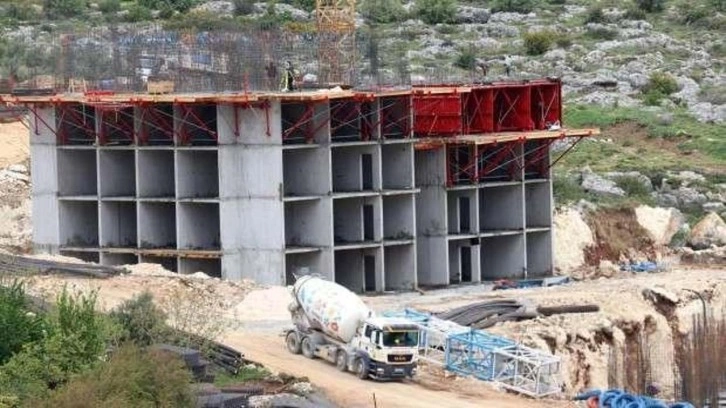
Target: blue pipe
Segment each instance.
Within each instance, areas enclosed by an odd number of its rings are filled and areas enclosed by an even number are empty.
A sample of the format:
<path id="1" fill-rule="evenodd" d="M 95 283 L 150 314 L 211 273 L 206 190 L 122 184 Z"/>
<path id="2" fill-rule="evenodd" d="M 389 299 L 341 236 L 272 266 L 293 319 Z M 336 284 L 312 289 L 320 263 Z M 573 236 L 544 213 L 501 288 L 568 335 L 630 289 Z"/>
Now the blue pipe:
<path id="1" fill-rule="evenodd" d="M 573 400 L 587 400 L 592 397 L 598 397 L 598 408 L 696 408 L 688 402 L 680 402 L 669 405 L 662 401 L 650 397 L 631 394 L 625 392 L 621 390 L 599 390 L 595 389 L 584 392 L 576 396 Z"/>

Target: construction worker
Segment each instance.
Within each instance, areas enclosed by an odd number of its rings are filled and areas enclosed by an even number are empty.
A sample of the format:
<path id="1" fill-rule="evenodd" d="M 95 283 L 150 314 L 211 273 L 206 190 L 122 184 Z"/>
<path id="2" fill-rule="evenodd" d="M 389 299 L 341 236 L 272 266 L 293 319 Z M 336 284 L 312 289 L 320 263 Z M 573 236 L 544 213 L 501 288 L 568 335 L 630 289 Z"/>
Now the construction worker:
<path id="1" fill-rule="evenodd" d="M 283 83 L 282 90 L 285 92 L 290 92 L 294 90 L 294 81 L 295 73 L 293 65 L 290 61 L 286 61 L 285 66 L 285 73 L 282 79 Z"/>
<path id="2" fill-rule="evenodd" d="M 269 60 L 266 66 L 265 65 L 266 76 L 267 74 L 268 85 L 269 89 L 274 89 L 274 86 L 276 82 L 277 74 L 277 68 L 272 60 Z"/>
<path id="3" fill-rule="evenodd" d="M 478 67 L 482 72 L 482 79 L 485 81 L 488 73 L 489 65 L 487 61 L 480 60 L 477 65 Z"/>
<path id="4" fill-rule="evenodd" d="M 504 59 L 504 63 L 505 73 L 507 77 L 511 76 L 511 60 L 509 56 L 510 55 L 506 55 Z"/>

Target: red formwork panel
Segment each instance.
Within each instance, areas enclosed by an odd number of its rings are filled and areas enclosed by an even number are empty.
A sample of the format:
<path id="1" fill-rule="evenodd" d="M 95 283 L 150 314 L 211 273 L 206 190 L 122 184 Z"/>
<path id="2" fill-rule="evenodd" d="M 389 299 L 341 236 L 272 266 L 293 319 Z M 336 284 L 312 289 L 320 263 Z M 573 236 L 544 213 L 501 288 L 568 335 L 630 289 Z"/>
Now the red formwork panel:
<path id="1" fill-rule="evenodd" d="M 468 93 L 464 94 L 463 105 L 464 128 L 463 132 L 467 134 L 490 133 L 494 131 L 494 102 L 493 98 L 494 92 L 490 86 L 485 88 L 474 88 Z"/>
<path id="2" fill-rule="evenodd" d="M 551 125 L 562 123 L 562 112 L 561 83 L 557 81 L 535 82 L 531 84 L 531 111 L 534 128 L 538 130 L 545 130 Z"/>
<path id="3" fill-rule="evenodd" d="M 461 93 L 452 93 L 430 94 L 417 93 L 413 95 L 414 127 L 414 132 L 417 137 L 442 136 L 450 136 L 461 134 L 462 130 L 462 97 Z"/>
<path id="4" fill-rule="evenodd" d="M 531 113 L 531 86 L 528 84 L 520 84 L 512 85 L 493 86 L 493 108 L 494 132 L 513 131 L 530 131 L 534 129 L 534 124 Z"/>

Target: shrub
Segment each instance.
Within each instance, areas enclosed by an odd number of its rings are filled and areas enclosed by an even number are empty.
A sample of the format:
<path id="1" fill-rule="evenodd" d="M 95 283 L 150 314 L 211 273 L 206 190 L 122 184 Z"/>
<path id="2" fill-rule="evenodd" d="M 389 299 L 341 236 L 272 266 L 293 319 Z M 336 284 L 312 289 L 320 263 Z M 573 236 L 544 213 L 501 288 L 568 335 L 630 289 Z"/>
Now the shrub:
<path id="1" fill-rule="evenodd" d="M 128 13 L 124 17 L 125 21 L 130 22 L 138 22 L 150 20 L 152 19 L 152 14 L 150 9 L 142 5 L 138 4 L 134 4 L 128 9 Z"/>
<path id="2" fill-rule="evenodd" d="M 149 9 L 161 9 L 166 6 L 170 7 L 174 10 L 179 12 L 184 13 L 190 10 L 197 2 L 196 0 L 138 0 L 138 5 L 142 6 Z"/>
<path id="3" fill-rule="evenodd" d="M 11 284 L 7 287 L 0 286 L 0 329 L 0 361 L 0 365 L 4 364 L 12 355 L 22 350 L 23 344 L 32 342 L 38 340 L 42 337 L 43 323 L 42 319 L 36 316 L 29 311 L 25 294 L 24 286 L 21 282 L 17 281 Z"/>
<path id="4" fill-rule="evenodd" d="M 645 20 L 647 16 L 645 11 L 639 8 L 630 6 L 632 7 L 627 8 L 625 15 L 624 13 L 624 18 L 630 20 Z"/>
<path id="5" fill-rule="evenodd" d="M 86 5 L 85 0 L 44 0 L 44 9 L 49 18 L 76 17 L 83 13 Z"/>
<path id="6" fill-rule="evenodd" d="M 24 4 L 20 4 L 10 3 L 5 9 L 4 16 L 13 19 L 21 21 L 30 21 L 40 19 L 38 14 L 35 9 L 32 5 Z"/>
<path id="7" fill-rule="evenodd" d="M 565 34 L 560 34 L 556 36 L 555 41 L 556 45 L 560 48 L 561 48 L 565 49 L 571 47 L 573 43 L 572 39 L 569 35 Z"/>
<path id="8" fill-rule="evenodd" d="M 99 3 L 99 9 L 102 13 L 106 14 L 115 13 L 121 10 L 121 7 L 120 0 L 105 0 Z"/>
<path id="9" fill-rule="evenodd" d="M 469 47 L 461 50 L 455 61 L 455 66 L 465 70 L 474 70 L 476 67 L 476 51 L 473 47 Z"/>
<path id="10" fill-rule="evenodd" d="M 712 7 L 721 12 L 726 12 L 726 0 L 710 0 L 710 3 Z"/>
<path id="11" fill-rule="evenodd" d="M 163 311 L 156 306 L 153 301 L 153 297 L 150 292 L 146 291 L 125 302 L 112 311 L 110 315 L 111 319 L 117 323 L 121 328 L 122 334 L 119 340 L 125 342 L 130 342 L 142 346 L 150 345 L 159 341 L 168 335 L 168 328 L 165 323 L 166 317 Z"/>
<path id="12" fill-rule="evenodd" d="M 592 38 L 595 39 L 608 41 L 613 40 L 617 37 L 618 34 L 616 30 L 605 27 L 596 27 L 588 30 L 587 35 Z"/>
<path id="13" fill-rule="evenodd" d="M 18 397 L 22 402 L 31 398 L 44 398 L 49 391 L 57 388 L 66 382 L 73 376 L 96 366 L 105 352 L 106 344 L 111 337 L 112 327 L 106 318 L 95 313 L 96 294 L 72 296 L 64 289 L 57 299 L 54 311 L 47 318 L 47 325 L 42 338 L 32 343 L 25 344 L 22 350 L 11 358 L 4 366 L 0 367 L 0 395 L 8 395 Z"/>
<path id="14" fill-rule="evenodd" d="M 644 92 L 648 93 L 652 92 L 661 94 L 662 95 L 669 95 L 678 91 L 679 89 L 677 82 L 672 76 L 666 73 L 658 72 L 653 72 L 650 76 L 648 82 L 644 88 Z"/>
<path id="15" fill-rule="evenodd" d="M 576 178 L 568 174 L 561 175 L 556 175 L 553 179 L 553 193 L 554 199 L 557 205 L 561 205 L 579 201 L 580 199 L 584 198 L 588 195 L 579 184 Z"/>
<path id="16" fill-rule="evenodd" d="M 585 15 L 585 23 L 602 23 L 606 22 L 606 18 L 603 11 L 602 7 L 595 6 L 588 9 Z"/>
<path id="17" fill-rule="evenodd" d="M 416 0 L 416 13 L 421 20 L 428 24 L 452 23 L 455 19 L 456 9 L 456 4 L 455 0 Z"/>
<path id="18" fill-rule="evenodd" d="M 721 105 L 726 104 L 726 86 L 706 86 L 701 89 L 700 93 L 701 99 L 707 102 L 711 103 L 715 105 Z"/>
<path id="19" fill-rule="evenodd" d="M 535 32 L 531 32 L 525 33 L 523 37 L 525 49 L 528 55 L 539 55 L 543 54 L 549 50 L 554 42 L 556 34 L 550 31 L 539 31 Z"/>
<path id="20" fill-rule="evenodd" d="M 535 0 L 495 0 L 491 2 L 492 11 L 498 12 L 502 11 L 504 12 L 508 12 L 529 13 L 533 11 L 539 2 Z"/>
<path id="21" fill-rule="evenodd" d="M 46 401 L 35 401 L 35 406 L 67 408 L 123 407 L 191 407 L 195 406 L 192 392 L 190 388 L 191 376 L 181 360 L 176 356 L 156 350 L 144 351 L 135 346 L 127 345 L 119 349 L 108 362 L 73 380 L 50 396 Z"/>
<path id="22" fill-rule="evenodd" d="M 620 176 L 615 181 L 617 186 L 621 188 L 629 197 L 643 199 L 650 198 L 650 191 L 646 185 L 642 183 L 638 177 L 630 176 Z"/>
<path id="23" fill-rule="evenodd" d="M 638 8 L 648 13 L 657 12 L 661 12 L 664 8 L 664 0 L 634 0 Z"/>
<path id="24" fill-rule="evenodd" d="M 252 14 L 254 11 L 254 6 L 255 0 L 233 0 L 234 14 L 236 16 L 240 16 Z"/>
<path id="25" fill-rule="evenodd" d="M 359 10 L 364 18 L 369 22 L 385 24 L 403 20 L 406 14 L 400 0 L 366 0 L 360 6 Z"/>

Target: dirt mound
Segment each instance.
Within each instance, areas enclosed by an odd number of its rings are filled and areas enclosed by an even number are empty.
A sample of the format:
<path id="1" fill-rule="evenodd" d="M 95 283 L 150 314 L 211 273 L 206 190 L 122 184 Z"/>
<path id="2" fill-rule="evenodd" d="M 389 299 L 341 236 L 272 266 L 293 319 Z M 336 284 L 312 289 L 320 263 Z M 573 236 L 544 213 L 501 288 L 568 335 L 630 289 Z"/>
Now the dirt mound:
<path id="1" fill-rule="evenodd" d="M 599 265 L 602 260 L 608 260 L 614 262 L 642 259 L 655 259 L 656 255 L 655 245 L 648 231 L 639 224 L 634 208 L 607 208 L 593 211 L 587 214 L 586 219 L 595 237 L 595 243 L 585 249 L 585 258 L 588 265 L 595 266 Z"/>
<path id="2" fill-rule="evenodd" d="M 26 162 L 30 158 L 29 147 L 29 130 L 20 122 L 0 123 L 0 169 L 13 164 Z"/>
<path id="3" fill-rule="evenodd" d="M 555 267 L 559 273 L 566 274 L 577 268 L 581 267 L 585 263 L 584 253 L 584 249 L 594 244 L 593 234 L 586 222 L 584 221 L 581 213 L 575 209 L 570 208 L 556 213 L 554 219 L 554 239 Z"/>

